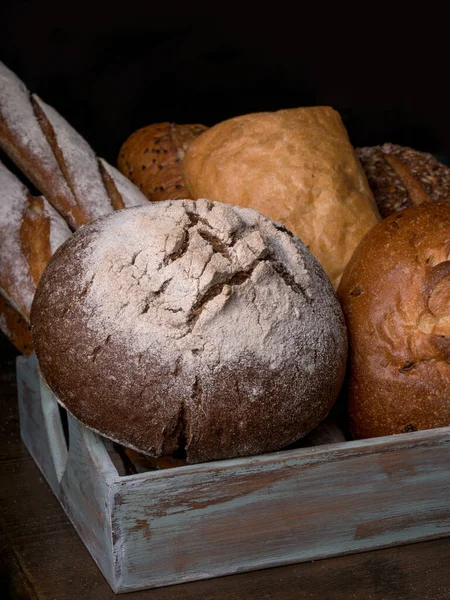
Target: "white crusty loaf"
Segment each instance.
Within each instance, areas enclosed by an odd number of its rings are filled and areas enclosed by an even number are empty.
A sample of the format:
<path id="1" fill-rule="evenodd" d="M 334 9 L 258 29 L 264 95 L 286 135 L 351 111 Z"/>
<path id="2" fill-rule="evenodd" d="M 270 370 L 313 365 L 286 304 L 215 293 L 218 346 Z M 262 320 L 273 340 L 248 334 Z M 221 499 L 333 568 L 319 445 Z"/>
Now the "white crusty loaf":
<path id="1" fill-rule="evenodd" d="M 249 114 L 228 119 L 205 131 L 190 144 L 186 151 L 182 164 L 185 183 L 191 198 L 203 197 L 255 209 L 272 219 L 283 224 L 301 239 L 319 261 L 336 288 L 344 268 L 362 236 L 381 219 L 363 170 L 350 143 L 347 132 L 338 112 L 329 107 L 315 106 Z"/>

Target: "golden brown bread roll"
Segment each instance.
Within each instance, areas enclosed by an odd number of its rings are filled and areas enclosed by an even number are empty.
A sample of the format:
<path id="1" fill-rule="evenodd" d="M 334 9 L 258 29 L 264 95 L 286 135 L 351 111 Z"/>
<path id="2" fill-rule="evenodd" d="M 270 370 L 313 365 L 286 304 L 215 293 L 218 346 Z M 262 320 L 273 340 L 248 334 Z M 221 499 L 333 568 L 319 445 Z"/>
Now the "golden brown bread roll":
<path id="1" fill-rule="evenodd" d="M 207 198 L 255 209 L 273 220 L 283 224 L 303 241 L 322 265 L 335 287 L 339 282 L 342 272 L 354 249 L 363 236 L 380 218 L 363 170 L 357 158 L 339 114 L 329 106 L 290 109 L 239 116 L 220 123 L 209 129 L 191 143 L 186 152 L 182 165 L 185 182 L 192 198 Z"/>
<path id="2" fill-rule="evenodd" d="M 119 170 L 134 183 L 139 187 L 149 200 L 156 201 L 170 199 L 184 199 L 188 197 L 181 169 L 181 163 L 188 145 L 208 128 L 200 124 L 192 124 L 178 125 L 174 123 L 164 122 L 150 125 L 142 128 L 131 134 L 121 147 L 117 163 Z"/>
<path id="3" fill-rule="evenodd" d="M 345 270 L 337 292 L 345 314 L 349 333 L 348 394 L 348 407 L 351 433 L 358 438 L 379 436 L 450 425 L 450 203 L 432 203 L 408 208 L 387 218 L 373 228 L 360 243 Z"/>
<path id="4" fill-rule="evenodd" d="M 356 148 L 357 154 L 362 164 L 382 218 L 384 218 L 395 212 L 407 207 L 421 204 L 425 202 L 442 201 L 450 197 L 450 168 L 440 162 L 431 154 L 415 150 L 411 148 L 389 143 L 378 146 Z"/>

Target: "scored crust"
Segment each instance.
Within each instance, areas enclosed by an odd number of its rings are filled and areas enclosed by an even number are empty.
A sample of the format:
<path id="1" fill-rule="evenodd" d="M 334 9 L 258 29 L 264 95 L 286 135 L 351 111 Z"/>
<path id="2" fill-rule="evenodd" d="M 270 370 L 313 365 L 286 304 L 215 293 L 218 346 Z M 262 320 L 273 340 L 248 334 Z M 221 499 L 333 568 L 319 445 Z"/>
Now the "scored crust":
<path id="1" fill-rule="evenodd" d="M 431 154 L 415 150 L 411 148 L 389 143 L 379 146 L 356 148 L 358 157 L 363 167 L 381 215 L 384 218 L 407 207 L 421 204 L 425 202 L 443 201 L 450 197 L 450 168 L 440 162 Z"/>
<path id="2" fill-rule="evenodd" d="M 255 211 L 218 203 L 179 200 L 161 202 L 117 212 L 77 231 L 52 258 L 39 283 L 31 314 L 33 338 L 42 374 L 62 404 L 82 422 L 123 445 L 153 456 L 168 455 L 185 448 L 188 463 L 268 452 L 291 443 L 316 426 L 329 411 L 339 391 L 344 375 L 347 349 L 346 330 L 341 309 L 332 288 L 321 267 L 295 236 Z"/>

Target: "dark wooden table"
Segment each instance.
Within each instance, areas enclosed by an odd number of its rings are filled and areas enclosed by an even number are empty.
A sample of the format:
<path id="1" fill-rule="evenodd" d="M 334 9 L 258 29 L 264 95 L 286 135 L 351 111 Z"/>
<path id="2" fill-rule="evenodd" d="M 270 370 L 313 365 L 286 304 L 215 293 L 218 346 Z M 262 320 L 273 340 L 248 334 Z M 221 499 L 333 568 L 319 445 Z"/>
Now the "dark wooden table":
<path id="1" fill-rule="evenodd" d="M 15 372 L 15 360 L 16 352 L 4 337 L 0 337 L 0 598 L 52 600 L 110 600 L 116 597 L 94 563 L 20 440 L 16 395 Z M 134 600 L 187 600 L 198 598 L 209 600 L 248 600 L 252 599 L 311 600 L 450 600 L 450 537 L 324 560 L 258 571 L 123 595 Z"/>

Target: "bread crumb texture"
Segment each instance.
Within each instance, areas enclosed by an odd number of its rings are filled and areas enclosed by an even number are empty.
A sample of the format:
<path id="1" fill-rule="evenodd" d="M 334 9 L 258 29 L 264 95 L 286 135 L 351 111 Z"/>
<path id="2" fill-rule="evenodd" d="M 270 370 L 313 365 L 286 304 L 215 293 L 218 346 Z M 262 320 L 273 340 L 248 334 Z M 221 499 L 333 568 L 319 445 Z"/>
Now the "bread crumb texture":
<path id="1" fill-rule="evenodd" d="M 347 353 L 347 334 L 342 312 L 330 282 L 317 261 L 294 235 L 254 210 L 203 200 L 164 201 L 118 211 L 80 229 L 57 251 L 40 280 L 31 311 L 33 336 L 42 374 L 63 405 L 89 427 L 126 446 L 155 457 L 183 451 L 190 463 L 268 452 L 290 444 L 316 426 L 327 415 L 342 385 Z"/>

